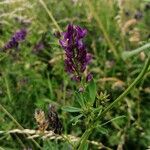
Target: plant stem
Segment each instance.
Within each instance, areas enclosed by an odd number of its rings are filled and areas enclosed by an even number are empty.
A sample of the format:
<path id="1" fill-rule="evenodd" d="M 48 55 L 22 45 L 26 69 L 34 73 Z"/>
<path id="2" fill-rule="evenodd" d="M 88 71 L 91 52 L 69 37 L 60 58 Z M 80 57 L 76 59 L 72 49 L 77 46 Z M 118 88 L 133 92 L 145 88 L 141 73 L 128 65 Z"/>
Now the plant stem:
<path id="1" fill-rule="evenodd" d="M 44 8 L 51 19 L 54 24 L 60 33 L 61 32 L 62 32 L 61 28 L 60 27 L 55 19 L 52 14 L 52 13 L 48 8 L 43 0 L 39 0 L 39 1 Z"/>
<path id="2" fill-rule="evenodd" d="M 104 116 L 107 112 L 115 106 L 116 106 L 116 104 L 124 98 L 131 90 L 138 82 L 139 84 L 139 80 L 140 82 L 141 80 L 146 73 L 150 64 L 150 55 L 149 55 L 147 60 L 146 61 L 144 66 L 141 72 L 137 77 L 125 91 L 113 102 L 103 111 L 98 119 L 98 120 Z M 78 150 L 82 150 L 85 144 L 88 139 L 88 138 L 92 132 L 97 123 L 97 121 L 95 121 L 94 125 L 85 131 L 80 140 L 78 144 L 79 144 L 79 146 Z"/>
<path id="3" fill-rule="evenodd" d="M 117 99 L 113 102 L 101 113 L 100 118 L 103 116 L 111 109 L 120 101 L 123 100 L 123 99 L 131 90 L 134 86 L 138 84 L 146 73 L 150 64 L 150 55 L 149 55 L 141 72 L 137 77 L 130 85 Z"/>
<path id="4" fill-rule="evenodd" d="M 75 149 L 75 147 L 68 137 L 67 136 L 66 134 L 65 136 L 63 135 L 62 134 L 62 138 L 68 142 L 72 147 L 73 148 Z"/>
<path id="5" fill-rule="evenodd" d="M 130 51 L 126 51 L 122 53 L 122 58 L 125 60 L 128 58 L 133 56 L 145 50 L 149 50 L 147 49 L 150 48 L 150 43 L 148 43 L 143 46 L 134 50 Z"/>
<path id="6" fill-rule="evenodd" d="M 85 1 L 87 4 L 93 16 L 97 22 L 101 31 L 103 32 L 104 38 L 105 38 L 107 42 L 115 57 L 117 60 L 119 57 L 119 56 L 112 42 L 109 37 L 109 36 L 106 31 L 99 17 L 95 11 L 95 10 L 91 2 L 91 0 L 85 0 Z"/>
<path id="7" fill-rule="evenodd" d="M 0 149 L 1 150 L 6 150 L 1 147 L 0 148 Z"/>
<path id="8" fill-rule="evenodd" d="M 84 133 L 79 141 L 80 142 L 76 145 L 78 146 L 79 143 L 79 147 L 78 150 L 83 150 L 87 140 L 88 140 L 89 136 L 92 132 L 94 128 L 92 127 L 88 129 L 84 132 Z"/>
<path id="9" fill-rule="evenodd" d="M 0 104 L 0 108 L 4 113 L 8 115 L 11 120 L 21 129 L 23 130 L 24 129 L 17 121 L 4 107 Z M 40 149 L 42 149 L 42 147 L 33 139 L 31 139 L 36 146 Z M 31 136 L 29 134 L 26 135 Z"/>
<path id="10" fill-rule="evenodd" d="M 23 128 L 16 120 L 4 107 L 0 104 L 0 108 L 4 113 L 8 115 L 11 120 L 21 129 L 23 129 Z"/>
<path id="11" fill-rule="evenodd" d="M 8 76 L 5 74 L 4 76 L 4 80 L 6 85 L 6 89 L 9 101 L 12 102 L 11 91 L 10 93 L 9 83 L 7 79 Z"/>

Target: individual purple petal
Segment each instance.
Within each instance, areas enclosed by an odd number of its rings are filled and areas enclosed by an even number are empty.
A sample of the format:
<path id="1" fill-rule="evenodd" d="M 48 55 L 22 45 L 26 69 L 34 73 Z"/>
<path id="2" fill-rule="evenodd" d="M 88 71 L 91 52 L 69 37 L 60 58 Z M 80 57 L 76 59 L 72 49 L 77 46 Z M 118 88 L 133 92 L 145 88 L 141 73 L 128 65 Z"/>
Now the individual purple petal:
<path id="1" fill-rule="evenodd" d="M 62 47 L 63 48 L 67 48 L 68 44 L 68 40 L 62 39 L 64 40 L 59 40 L 59 42 Z"/>
<path id="2" fill-rule="evenodd" d="M 71 24 L 69 24 L 67 30 L 67 32 L 71 34 L 72 35 L 74 31 L 74 26 Z"/>
<path id="3" fill-rule="evenodd" d="M 93 75 L 90 73 L 89 73 L 86 78 L 86 82 L 88 82 L 92 80 L 93 79 Z"/>
<path id="4" fill-rule="evenodd" d="M 83 55 L 80 61 L 81 63 L 81 67 L 80 71 L 83 72 L 85 71 L 87 65 L 91 62 L 92 56 L 90 53 L 87 53 Z M 86 55 L 86 56 L 85 57 L 85 55 Z M 83 56 L 84 56 L 84 57 L 83 58 Z"/>
<path id="5" fill-rule="evenodd" d="M 76 75 L 74 75 L 71 79 L 75 81 L 80 82 L 81 81 L 81 77 Z"/>
<path id="6" fill-rule="evenodd" d="M 80 50 L 82 49 L 78 50 L 77 54 L 77 58 L 80 63 L 84 63 L 86 59 L 86 55 L 87 53 L 85 49 Z"/>
<path id="7" fill-rule="evenodd" d="M 71 24 L 69 24 L 67 28 L 67 32 L 65 32 L 64 37 L 64 39 L 69 39 L 73 36 L 74 30 L 74 26 Z"/>
<path id="8" fill-rule="evenodd" d="M 88 30 L 84 29 L 80 28 L 82 27 L 76 26 L 77 34 L 78 34 L 78 38 L 83 38 L 85 35 L 86 37 L 87 31 Z"/>
<path id="9" fill-rule="evenodd" d="M 89 64 L 90 63 L 92 59 L 92 55 L 89 53 L 87 53 L 86 58 L 86 63 Z"/>
<path id="10" fill-rule="evenodd" d="M 73 63 L 72 64 L 71 60 L 67 59 L 65 61 L 65 68 L 68 73 L 73 73 L 74 72 Z"/>
<path id="11" fill-rule="evenodd" d="M 80 39 L 81 40 L 77 40 L 77 43 L 76 41 L 77 48 L 81 50 L 85 48 L 83 41 Z"/>
<path id="12" fill-rule="evenodd" d="M 81 64 L 80 72 L 81 71 L 83 73 L 85 71 L 87 64 L 85 63 L 83 64 Z"/>
<path id="13" fill-rule="evenodd" d="M 69 49 L 65 49 L 67 58 L 71 58 L 69 59 L 73 58 L 73 51 Z"/>

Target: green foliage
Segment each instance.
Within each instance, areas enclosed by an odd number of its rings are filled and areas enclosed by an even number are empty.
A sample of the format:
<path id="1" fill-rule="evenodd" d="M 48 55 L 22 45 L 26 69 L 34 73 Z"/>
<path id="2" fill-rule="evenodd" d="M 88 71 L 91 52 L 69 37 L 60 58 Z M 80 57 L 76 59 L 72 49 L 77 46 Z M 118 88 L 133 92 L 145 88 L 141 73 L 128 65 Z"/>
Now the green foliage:
<path id="1" fill-rule="evenodd" d="M 87 87 L 87 91 L 86 91 L 89 95 L 88 94 L 89 100 L 88 100 L 91 104 L 92 106 L 95 100 L 97 91 L 95 82 L 94 81 L 93 79 L 88 85 Z"/>
<path id="2" fill-rule="evenodd" d="M 150 24 L 149 17 L 150 15 L 149 0 L 133 0 L 135 1 L 126 0 L 120 8 L 118 1 L 90 0 L 43 0 L 47 6 L 48 12 L 39 1 L 31 0 L 17 0 L 11 1 L 1 0 L 0 3 L 0 94 L 0 103 L 17 121 L 23 128 L 33 129 L 37 128 L 34 117 L 34 112 L 36 108 L 41 108 L 46 111 L 48 103 L 53 103 L 56 107 L 60 119 L 63 125 L 63 131 L 66 135 L 70 134 L 79 137 L 83 137 L 82 141 L 86 145 L 79 149 L 98 149 L 94 146 L 83 139 L 89 139 L 89 141 L 96 141 L 103 144 L 102 148 L 108 147 L 112 149 L 122 148 L 126 150 L 131 149 L 147 149 L 150 144 L 150 120 L 149 100 L 150 94 L 150 90 L 149 86 L 150 82 L 150 72 L 147 72 L 143 79 L 122 101 L 115 105 L 114 109 L 110 110 L 101 118 L 103 112 L 130 84 L 135 79 L 142 69 L 148 54 L 147 44 L 149 48 Z M 60 48 L 58 39 L 55 34 L 58 33 L 59 27 L 63 32 L 69 22 L 85 28 L 89 31 L 85 40 L 88 52 L 92 53 L 93 57 L 92 63 L 87 69 L 93 73 L 94 79 L 84 85 L 84 92 L 78 92 L 81 85 L 71 80 L 69 76 L 64 69 L 64 51 Z M 28 148 L 37 149 L 36 144 L 32 141 L 19 134 L 0 134 L 0 149 L 26 149 Z M 12 49 L 4 52 L 2 49 L 5 43 L 9 41 L 13 33 L 20 28 L 26 28 L 28 32 L 26 40 L 20 43 L 18 50 Z M 45 139 L 44 141 L 37 137 L 36 142 L 45 150 L 72 149 L 71 145 L 66 139 L 66 141 Z M 0 107 L 0 131 L 8 131 L 16 128 L 20 128 L 12 118 Z M 127 28 L 128 21 L 132 20 L 139 10 L 142 14 L 142 18 Z M 40 51 L 35 51 L 34 47 L 38 42 L 43 42 L 45 48 Z M 84 133 L 90 127 L 94 128 L 88 132 Z"/>

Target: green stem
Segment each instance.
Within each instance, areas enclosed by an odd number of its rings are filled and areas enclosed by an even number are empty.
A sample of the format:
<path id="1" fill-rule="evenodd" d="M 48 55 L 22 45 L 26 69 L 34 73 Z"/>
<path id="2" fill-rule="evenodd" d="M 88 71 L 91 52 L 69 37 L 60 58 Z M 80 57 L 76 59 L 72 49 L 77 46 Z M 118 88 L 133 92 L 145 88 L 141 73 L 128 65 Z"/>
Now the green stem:
<path id="1" fill-rule="evenodd" d="M 146 73 L 150 64 L 150 55 L 149 55 L 147 60 L 146 61 L 144 66 L 141 72 L 137 77 L 125 91 L 113 102 L 101 113 L 100 117 L 104 116 L 107 112 L 115 106 L 119 101 L 123 100 L 123 99 L 131 90 L 136 84 L 137 86 L 137 82 L 138 84 Z"/>
<path id="2" fill-rule="evenodd" d="M 44 8 L 51 19 L 54 24 L 60 33 L 61 32 L 62 32 L 61 28 L 60 27 L 55 19 L 52 14 L 52 13 L 48 8 L 43 0 L 39 0 L 39 1 Z"/>
<path id="3" fill-rule="evenodd" d="M 78 144 L 77 143 L 77 147 L 79 143 L 79 145 L 78 150 L 83 150 L 86 143 L 88 139 L 94 128 L 92 126 L 91 128 L 87 129 L 82 136 Z"/>
<path id="4" fill-rule="evenodd" d="M 0 150 L 6 150 L 4 148 L 0 147 Z"/>
<path id="5" fill-rule="evenodd" d="M 106 31 L 101 21 L 94 8 L 91 2 L 91 0 L 85 0 L 85 1 L 89 8 L 94 18 L 99 26 L 99 27 L 103 34 L 105 39 L 106 39 L 106 41 L 108 44 L 113 53 L 117 60 L 119 57 L 119 56 L 112 42 L 109 37 L 109 36 Z"/>
<path id="6" fill-rule="evenodd" d="M 107 112 L 115 106 L 116 106 L 116 104 L 124 98 L 131 90 L 138 82 L 139 84 L 139 80 L 140 82 L 141 80 L 146 73 L 150 64 L 150 55 L 149 55 L 147 60 L 146 61 L 144 66 L 141 72 L 137 77 L 125 91 L 113 102 L 101 113 L 100 118 L 98 118 L 98 120 L 104 116 Z M 78 150 L 82 150 L 85 144 L 88 139 L 88 138 L 92 132 L 97 123 L 97 120 L 94 125 L 94 126 L 91 127 L 85 131 L 80 140 L 78 144 L 79 144 L 79 146 Z"/>
<path id="7" fill-rule="evenodd" d="M 4 113 L 8 115 L 11 120 L 21 129 L 23 129 L 23 128 L 16 120 L 4 107 L 0 104 L 0 108 Z"/>
<path id="8" fill-rule="evenodd" d="M 12 102 L 11 91 L 10 93 L 9 83 L 7 79 L 8 76 L 6 75 L 4 75 L 4 79 L 6 86 L 7 93 L 9 101 Z"/>
<path id="9" fill-rule="evenodd" d="M 65 140 L 72 146 L 72 148 L 76 149 L 75 148 L 75 146 L 74 145 L 67 136 L 68 135 L 62 135 L 62 136 L 64 139 Z"/>
<path id="10" fill-rule="evenodd" d="M 8 115 L 11 120 L 21 129 L 23 130 L 24 129 L 17 121 L 4 107 L 0 104 L 0 108 L 4 113 Z M 31 139 L 36 146 L 40 149 L 42 149 L 42 147 L 33 139 Z M 27 136 L 30 136 L 28 133 Z"/>
<path id="11" fill-rule="evenodd" d="M 128 58 L 133 56 L 145 50 L 150 50 L 147 48 L 150 48 L 150 43 L 148 43 L 143 46 L 134 50 L 130 51 L 126 51 L 122 53 L 122 58 L 125 60 Z"/>

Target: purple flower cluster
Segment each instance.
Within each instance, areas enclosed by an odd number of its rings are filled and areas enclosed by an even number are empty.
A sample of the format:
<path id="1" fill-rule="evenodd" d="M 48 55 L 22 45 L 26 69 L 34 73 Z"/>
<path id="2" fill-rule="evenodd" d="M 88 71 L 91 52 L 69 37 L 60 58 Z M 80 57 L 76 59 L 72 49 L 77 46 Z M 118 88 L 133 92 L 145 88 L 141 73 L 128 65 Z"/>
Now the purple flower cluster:
<path id="1" fill-rule="evenodd" d="M 25 39 L 27 32 L 25 29 L 22 29 L 20 30 L 15 33 L 14 34 L 11 38 L 9 42 L 8 40 L 8 43 L 5 44 L 4 49 L 5 50 L 14 48 L 18 48 L 19 42 L 23 41 Z"/>
<path id="2" fill-rule="evenodd" d="M 62 33 L 63 39 L 60 39 L 59 41 L 61 46 L 65 51 L 66 56 L 65 63 L 65 68 L 67 72 L 73 75 L 72 78 L 73 79 L 77 81 L 81 81 L 81 74 L 85 71 L 86 67 L 90 62 L 92 58 L 92 55 L 88 53 L 87 53 L 85 45 L 83 42 L 83 38 L 86 36 L 87 32 L 87 30 L 80 27 L 81 26 L 77 26 L 70 24 L 69 24 L 67 28 L 67 31 Z M 87 76 L 87 80 L 88 82 L 91 77 L 91 74 Z"/>

